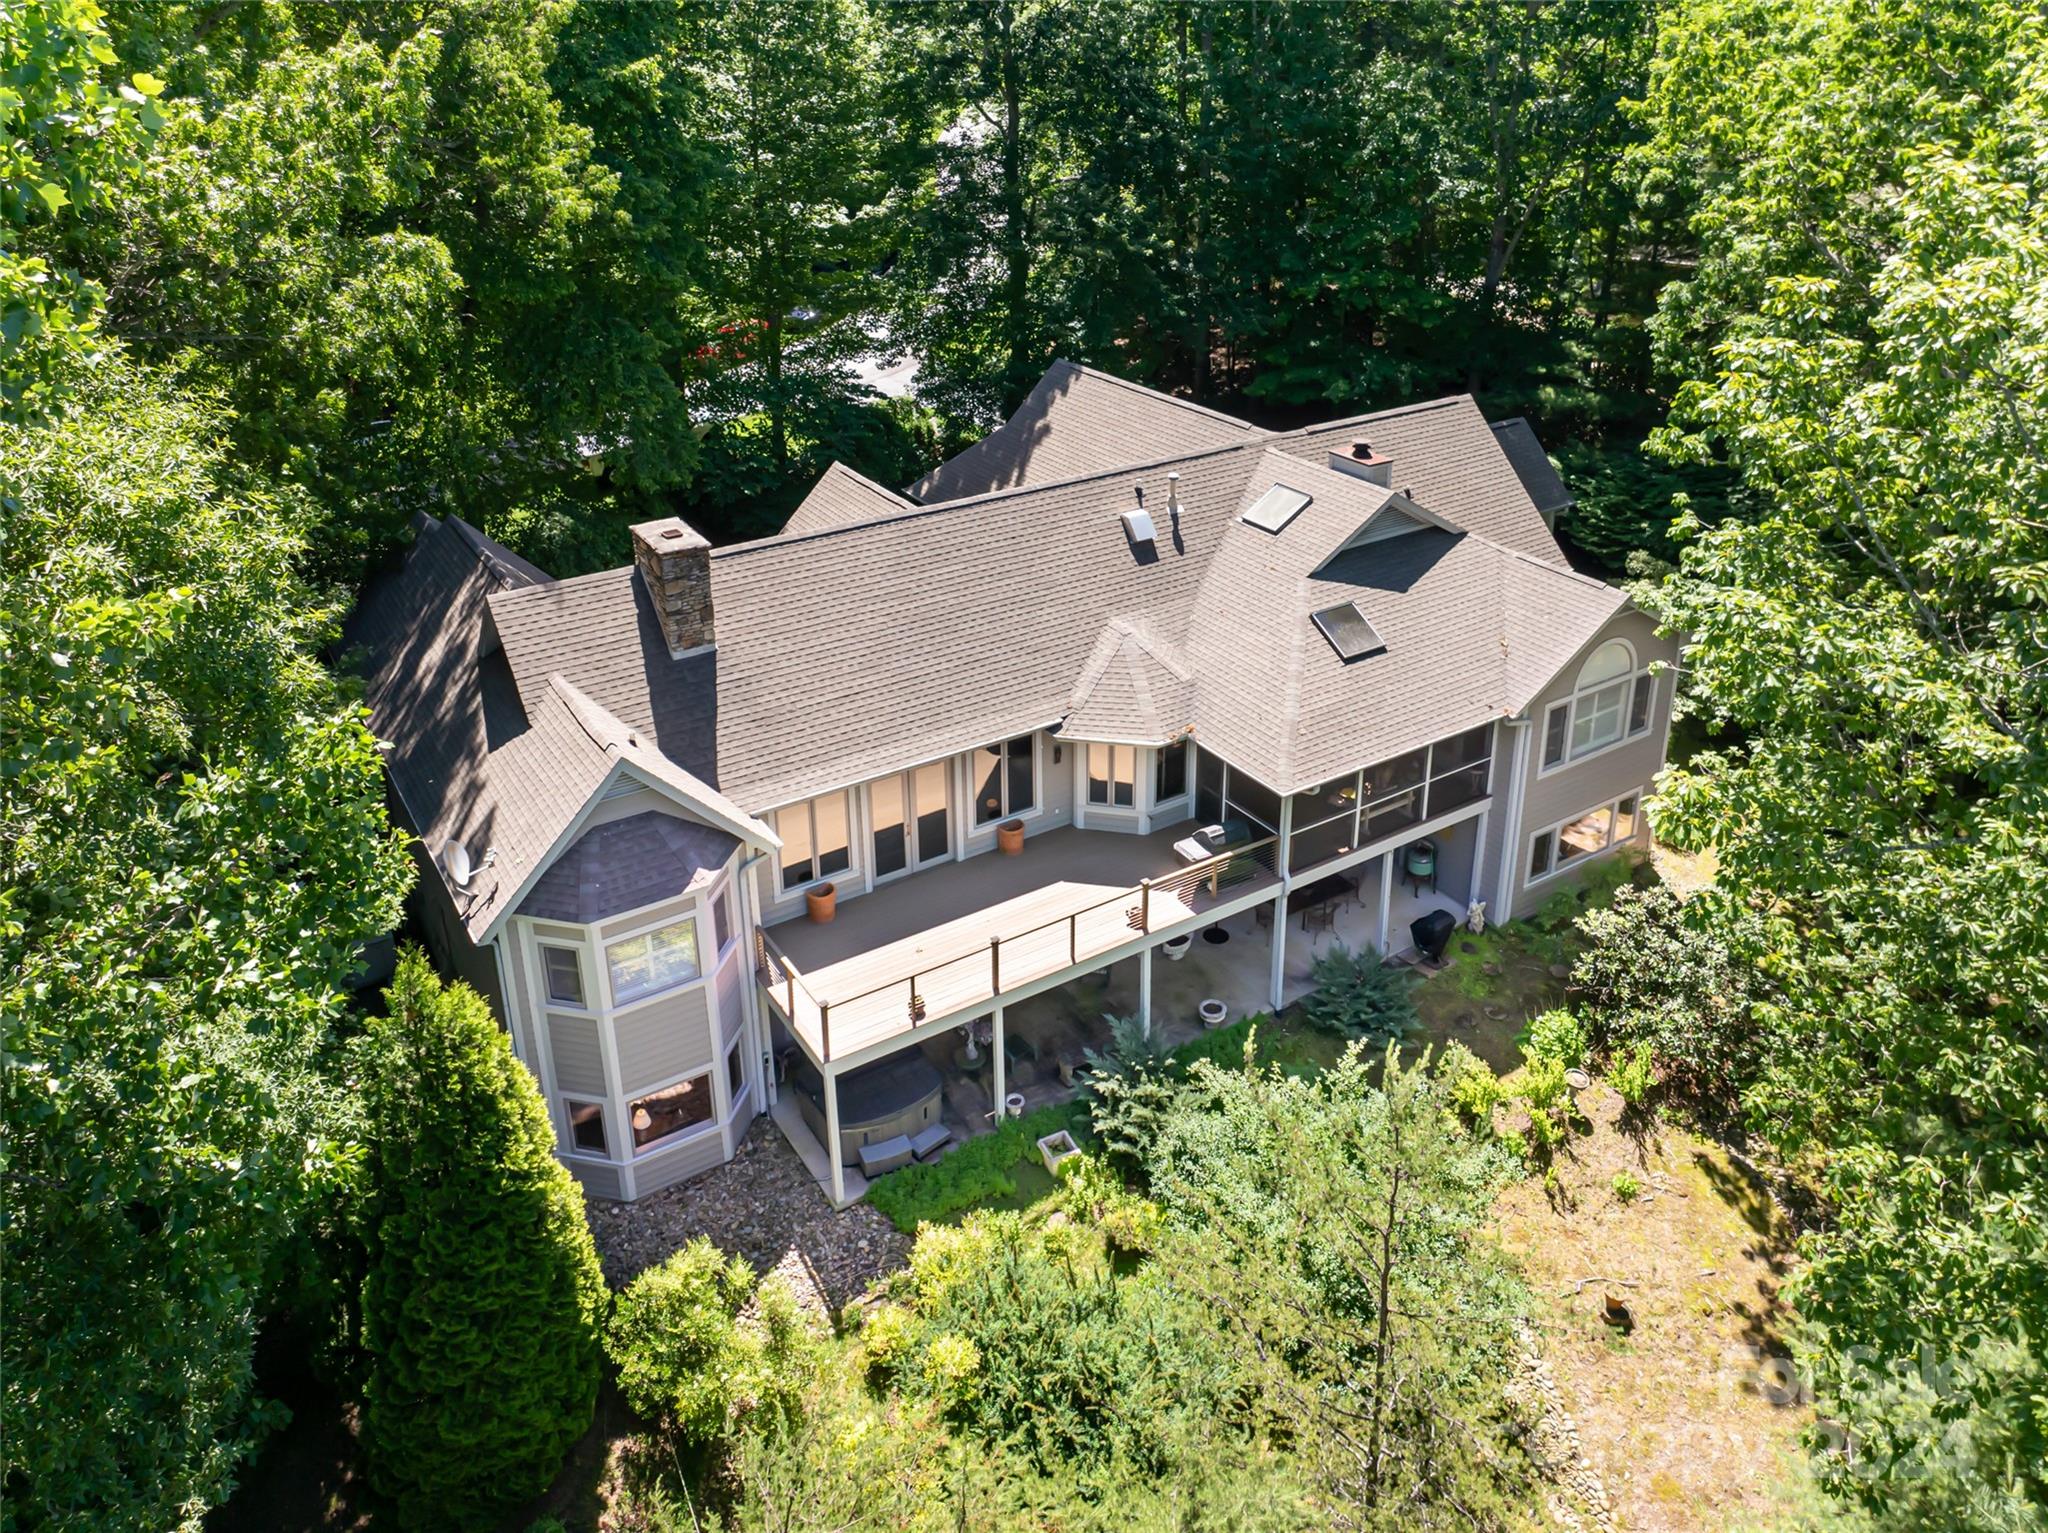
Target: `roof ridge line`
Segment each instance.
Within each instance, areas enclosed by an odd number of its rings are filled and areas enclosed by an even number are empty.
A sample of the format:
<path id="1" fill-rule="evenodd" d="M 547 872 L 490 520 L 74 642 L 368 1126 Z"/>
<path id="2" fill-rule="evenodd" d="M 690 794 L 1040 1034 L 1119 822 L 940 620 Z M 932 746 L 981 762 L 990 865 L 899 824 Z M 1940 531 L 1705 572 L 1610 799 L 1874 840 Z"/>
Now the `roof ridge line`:
<path id="1" fill-rule="evenodd" d="M 1267 434 L 1269 430 L 1242 418 L 1229 415 L 1213 408 L 1140 383 L 1094 366 L 1062 358 L 1054 358 L 1053 367 L 1064 366 L 1076 372 L 1106 381 L 1128 389 L 1257 433 Z"/>
<path id="2" fill-rule="evenodd" d="M 1453 406 L 1461 402 L 1476 403 L 1474 396 L 1466 392 L 1384 409 L 1331 419 L 1268 434 L 1275 440 L 1293 439 L 1343 426 L 1398 417 Z"/>

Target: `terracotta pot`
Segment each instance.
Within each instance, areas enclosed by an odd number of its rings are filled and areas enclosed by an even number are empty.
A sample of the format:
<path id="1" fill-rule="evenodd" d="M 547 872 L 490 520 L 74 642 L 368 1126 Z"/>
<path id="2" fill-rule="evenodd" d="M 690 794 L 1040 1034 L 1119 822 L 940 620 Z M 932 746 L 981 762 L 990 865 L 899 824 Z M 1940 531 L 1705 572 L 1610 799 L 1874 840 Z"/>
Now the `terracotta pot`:
<path id="1" fill-rule="evenodd" d="M 1022 852 L 1025 837 L 1024 826 L 1022 820 L 1011 820 L 998 825 L 997 836 L 999 848 L 1005 854 L 1013 856 Z"/>
<path id="2" fill-rule="evenodd" d="M 821 924 L 832 922 L 836 913 L 836 886 L 831 883 L 822 883 L 807 891 L 806 898 L 808 916 L 811 921 Z"/>

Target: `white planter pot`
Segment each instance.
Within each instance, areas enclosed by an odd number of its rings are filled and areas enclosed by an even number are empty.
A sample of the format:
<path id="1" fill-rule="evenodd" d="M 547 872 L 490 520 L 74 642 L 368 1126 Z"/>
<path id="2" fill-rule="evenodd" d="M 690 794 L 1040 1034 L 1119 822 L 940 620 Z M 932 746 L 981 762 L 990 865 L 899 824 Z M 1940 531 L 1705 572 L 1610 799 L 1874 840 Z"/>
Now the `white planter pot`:
<path id="1" fill-rule="evenodd" d="M 1161 944 L 1160 951 L 1164 957 L 1170 960 L 1177 961 L 1185 957 L 1193 943 L 1193 933 L 1188 933 Z"/>
<path id="2" fill-rule="evenodd" d="M 1212 1030 L 1222 1027 L 1228 1018 L 1228 1005 L 1218 999 L 1210 998 L 1201 1002 L 1198 1011 L 1205 1028 Z"/>
<path id="3" fill-rule="evenodd" d="M 1007 1115 L 1012 1118 L 1018 1118 L 1023 1115 L 1026 1104 L 1026 1099 L 1022 1093 L 1012 1092 L 1006 1096 L 1004 1105 Z"/>

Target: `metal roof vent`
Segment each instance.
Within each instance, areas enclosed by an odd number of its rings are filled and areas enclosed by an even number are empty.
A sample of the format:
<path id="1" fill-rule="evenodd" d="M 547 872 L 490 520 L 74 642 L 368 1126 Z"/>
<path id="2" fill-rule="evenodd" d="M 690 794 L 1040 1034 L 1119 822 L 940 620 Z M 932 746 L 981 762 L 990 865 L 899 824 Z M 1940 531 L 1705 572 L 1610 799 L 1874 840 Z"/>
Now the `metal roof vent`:
<path id="1" fill-rule="evenodd" d="M 1386 644 L 1356 602 L 1352 600 L 1316 611 L 1312 616 L 1313 621 L 1343 661 L 1349 662 L 1382 652 L 1386 649 Z"/>
<path id="2" fill-rule="evenodd" d="M 1134 548 L 1140 548 L 1155 543 L 1156 531 L 1152 518 L 1144 506 L 1143 486 L 1135 486 L 1136 506 L 1120 513 L 1120 519 L 1127 538 Z"/>
<path id="3" fill-rule="evenodd" d="M 1247 524 L 1277 535 L 1312 501 L 1312 496 L 1276 482 L 1245 513 L 1242 520 Z"/>

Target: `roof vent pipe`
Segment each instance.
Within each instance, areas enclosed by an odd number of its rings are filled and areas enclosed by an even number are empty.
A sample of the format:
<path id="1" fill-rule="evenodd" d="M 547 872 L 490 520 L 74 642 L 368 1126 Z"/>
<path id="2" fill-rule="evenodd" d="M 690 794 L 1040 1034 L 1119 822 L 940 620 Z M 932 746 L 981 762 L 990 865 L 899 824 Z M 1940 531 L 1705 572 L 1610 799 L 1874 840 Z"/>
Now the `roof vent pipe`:
<path id="1" fill-rule="evenodd" d="M 1332 450 L 1329 454 L 1329 466 L 1335 470 L 1383 487 L 1391 488 L 1392 459 L 1374 452 L 1369 443 L 1357 440 L 1348 450 Z"/>
<path id="2" fill-rule="evenodd" d="M 1169 503 L 1168 507 L 1170 516 L 1177 521 L 1181 510 L 1181 504 L 1178 492 L 1178 486 L 1180 478 L 1178 471 L 1168 473 Z"/>

